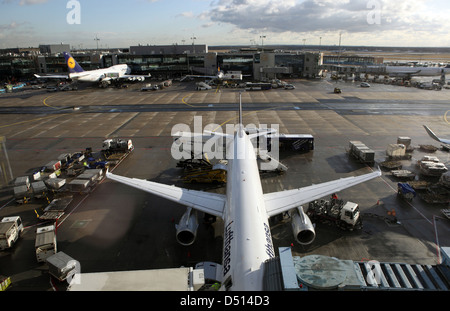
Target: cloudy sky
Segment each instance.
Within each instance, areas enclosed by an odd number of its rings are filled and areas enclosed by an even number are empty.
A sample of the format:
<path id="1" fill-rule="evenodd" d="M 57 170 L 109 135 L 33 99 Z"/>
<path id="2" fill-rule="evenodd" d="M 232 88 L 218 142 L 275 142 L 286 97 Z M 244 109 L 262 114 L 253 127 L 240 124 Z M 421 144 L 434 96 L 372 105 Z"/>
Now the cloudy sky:
<path id="1" fill-rule="evenodd" d="M 405 1 L 381 0 L 212 0 L 34 0 L 0 0 L 0 48 L 37 46 L 41 44 L 67 43 L 74 47 L 91 48 L 96 46 L 95 36 L 99 38 L 98 44 L 103 47 L 126 47 L 139 44 L 175 44 L 192 43 L 192 37 L 196 37 L 195 43 L 213 45 L 242 44 L 261 44 L 261 36 L 265 36 L 263 44 L 310 44 L 337 45 L 342 33 L 342 45 L 450 47 L 450 0 L 409 0 Z"/>

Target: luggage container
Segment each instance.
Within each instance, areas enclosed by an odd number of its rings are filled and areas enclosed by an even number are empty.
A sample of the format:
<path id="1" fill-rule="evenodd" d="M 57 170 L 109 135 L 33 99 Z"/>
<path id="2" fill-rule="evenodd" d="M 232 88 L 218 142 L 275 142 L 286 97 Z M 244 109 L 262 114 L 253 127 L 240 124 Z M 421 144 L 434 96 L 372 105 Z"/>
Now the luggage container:
<path id="1" fill-rule="evenodd" d="M 58 190 L 63 187 L 66 183 L 66 179 L 58 178 L 52 178 L 45 180 L 46 185 L 50 188 L 54 190 Z"/>
<path id="2" fill-rule="evenodd" d="M 57 247 L 55 229 L 54 225 L 44 227 L 38 228 L 37 227 L 35 244 L 36 258 L 38 262 L 45 262 L 47 258 L 57 253 Z"/>
<path id="3" fill-rule="evenodd" d="M 29 178 L 28 176 L 24 176 L 22 177 L 17 177 L 14 183 L 14 186 L 26 186 L 28 190 L 30 187 L 30 183 Z"/>
<path id="4" fill-rule="evenodd" d="M 76 192 L 84 192 L 87 190 L 88 190 L 90 184 L 90 180 L 80 179 L 74 179 L 67 185 L 69 189 L 69 191 Z"/>
<path id="5" fill-rule="evenodd" d="M 56 171 L 60 169 L 61 169 L 61 161 L 57 160 L 53 160 L 51 161 L 45 165 L 45 171 Z"/>
<path id="6" fill-rule="evenodd" d="M 80 272 L 77 268 L 79 268 L 79 263 L 75 260 L 63 252 L 59 252 L 51 256 L 46 259 L 49 269 L 49 273 L 54 277 L 60 281 L 63 281 L 72 276 Z"/>
<path id="7" fill-rule="evenodd" d="M 386 153 L 389 157 L 393 157 L 398 158 L 405 156 L 406 150 L 406 146 L 402 144 L 389 144 L 387 148 Z"/>
<path id="8" fill-rule="evenodd" d="M 39 198 L 41 198 L 46 195 L 47 191 L 47 188 L 44 182 L 42 181 L 32 182 L 31 186 L 33 193 L 34 197 Z"/>
<path id="9" fill-rule="evenodd" d="M 20 185 L 22 186 L 18 186 L 14 187 L 14 197 L 17 203 L 25 203 L 31 198 L 30 195 L 31 193 L 27 190 L 29 190 L 27 186 L 25 185 Z"/>

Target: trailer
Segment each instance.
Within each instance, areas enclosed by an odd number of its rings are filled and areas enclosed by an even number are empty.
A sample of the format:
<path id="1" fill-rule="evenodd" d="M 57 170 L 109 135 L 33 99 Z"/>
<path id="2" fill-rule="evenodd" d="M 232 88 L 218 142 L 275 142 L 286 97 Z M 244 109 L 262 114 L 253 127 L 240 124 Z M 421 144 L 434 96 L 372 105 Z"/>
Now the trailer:
<path id="1" fill-rule="evenodd" d="M 413 189 L 418 190 L 424 190 L 431 185 L 431 182 L 422 180 L 414 180 L 412 181 L 408 181 L 408 183 Z"/>
<path id="2" fill-rule="evenodd" d="M 279 150 L 290 151 L 295 151 L 306 152 L 314 150 L 314 137 L 310 134 L 266 134 L 267 142 L 267 150 L 271 152 L 272 144 L 272 140 L 278 140 Z"/>
<path id="3" fill-rule="evenodd" d="M 49 205 L 44 209 L 44 213 L 38 217 L 40 221 L 41 220 L 51 220 L 55 221 L 57 220 L 64 215 L 66 207 L 72 202 L 73 198 L 73 196 L 69 195 L 67 196 L 62 197 L 55 199 L 53 199 Z"/>
<path id="4" fill-rule="evenodd" d="M 399 179 L 414 180 L 415 176 L 416 176 L 415 173 L 412 172 L 408 170 L 392 170 L 391 172 L 393 176 L 394 176 Z"/>
<path id="5" fill-rule="evenodd" d="M 431 186 L 427 188 L 425 193 L 421 193 L 420 192 L 419 197 L 426 202 L 432 204 L 450 204 L 450 190 L 445 188 L 446 187 L 441 187 L 438 185 L 434 185 L 436 186 Z"/>
<path id="6" fill-rule="evenodd" d="M 55 229 L 55 225 L 51 225 L 45 227 L 37 228 L 36 235 L 35 246 L 36 258 L 38 262 L 45 262 L 47 258 L 57 253 L 57 247 Z"/>
<path id="7" fill-rule="evenodd" d="M 358 204 L 351 202 L 345 202 L 337 198 L 333 198 L 329 201 L 323 199 L 310 202 L 306 214 L 310 217 L 311 221 L 320 221 L 318 222 L 333 224 L 342 229 L 351 231 L 362 228 L 362 221 Z"/>
<path id="8" fill-rule="evenodd" d="M 10 248 L 12 248 L 19 238 L 24 229 L 20 216 L 14 216 L 10 217 L 4 217 L 0 223 L 0 250 L 4 250 Z"/>
<path id="9" fill-rule="evenodd" d="M 207 169 L 191 170 L 185 173 L 183 177 L 183 182 L 188 183 L 217 183 L 221 184 L 226 183 L 227 179 L 227 173 L 226 169 L 213 167 L 212 169 Z"/>
<path id="10" fill-rule="evenodd" d="M 398 161 L 391 160 L 387 160 L 380 163 L 380 166 L 388 170 L 400 170 L 402 167 L 402 163 Z"/>
<path id="11" fill-rule="evenodd" d="M 444 216 L 448 219 L 450 220 L 450 209 L 442 209 L 441 211 Z"/>

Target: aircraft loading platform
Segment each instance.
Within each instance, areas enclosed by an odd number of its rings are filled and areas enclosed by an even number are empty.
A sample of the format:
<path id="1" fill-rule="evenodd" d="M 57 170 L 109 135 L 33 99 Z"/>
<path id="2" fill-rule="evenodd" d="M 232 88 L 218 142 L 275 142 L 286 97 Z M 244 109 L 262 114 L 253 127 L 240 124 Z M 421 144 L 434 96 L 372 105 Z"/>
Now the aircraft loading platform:
<path id="1" fill-rule="evenodd" d="M 279 248 L 279 256 L 266 263 L 266 269 L 265 290 L 272 290 L 375 290 L 379 290 L 448 291 L 450 287 L 450 247 L 441 247 L 443 262 L 438 265 L 427 265 L 400 263 L 387 263 L 372 261 L 361 261 L 343 260 L 333 257 L 318 255 L 309 255 L 304 257 L 292 256 L 289 248 Z"/>
<path id="2" fill-rule="evenodd" d="M 401 263 L 387 263 L 372 261 L 363 261 L 342 260 L 324 255 L 293 256 L 290 247 L 279 247 L 279 255 L 265 262 L 264 290 L 269 291 L 330 290 L 353 291 L 397 290 L 406 291 L 450 291 L 450 247 L 441 247 L 443 262 L 438 265 L 428 265 Z M 181 267 L 182 268 L 91 273 L 81 273 L 79 281 L 68 287 L 68 291 L 191 291 L 201 289 L 210 289 L 211 285 L 202 288 L 206 276 L 203 269 L 197 269 Z"/>

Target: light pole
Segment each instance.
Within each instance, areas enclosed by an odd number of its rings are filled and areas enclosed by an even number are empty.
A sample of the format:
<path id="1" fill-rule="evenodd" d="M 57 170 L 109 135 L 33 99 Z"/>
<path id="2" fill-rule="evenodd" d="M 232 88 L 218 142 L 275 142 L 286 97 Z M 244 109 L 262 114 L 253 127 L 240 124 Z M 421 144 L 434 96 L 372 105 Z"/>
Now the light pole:
<path id="1" fill-rule="evenodd" d="M 96 34 L 96 37 L 93 39 L 96 41 L 97 47 L 97 52 L 98 50 L 98 41 L 100 41 L 100 40 Z"/>
<path id="2" fill-rule="evenodd" d="M 267 38 L 265 37 L 267 36 L 264 35 L 260 36 L 260 38 L 262 43 L 261 45 L 262 47 L 262 51 L 263 49 L 263 44 L 264 38 Z"/>
<path id="3" fill-rule="evenodd" d="M 195 40 L 197 39 L 193 34 L 193 37 L 191 37 L 193 49 L 193 53 L 195 54 Z"/>

